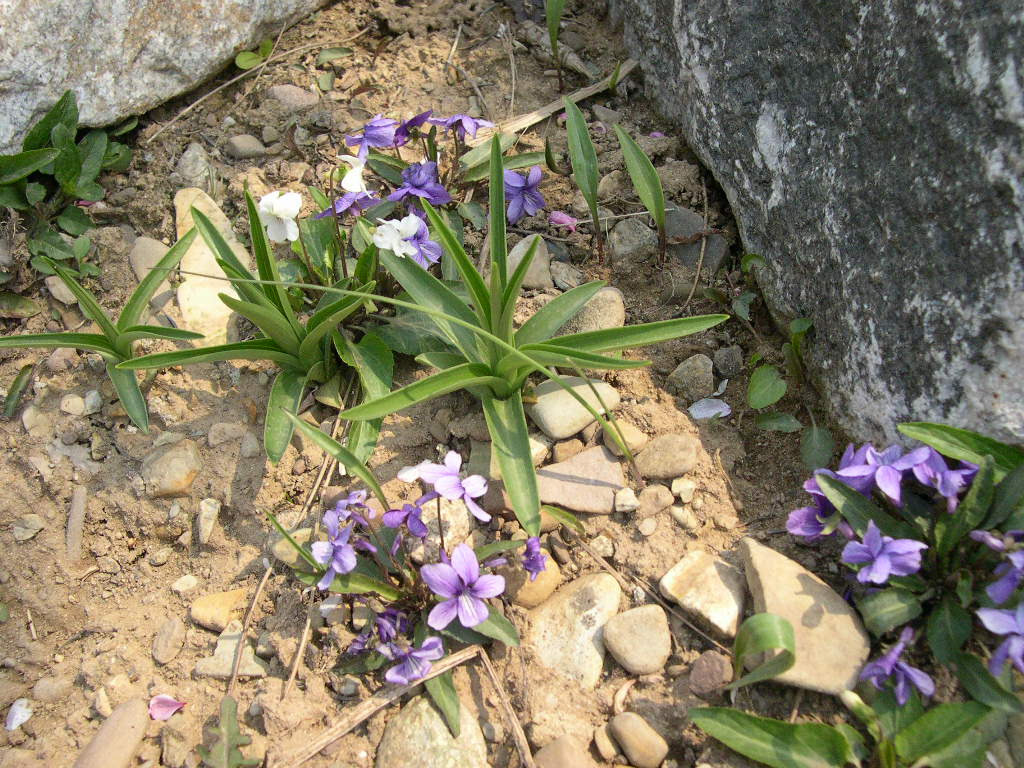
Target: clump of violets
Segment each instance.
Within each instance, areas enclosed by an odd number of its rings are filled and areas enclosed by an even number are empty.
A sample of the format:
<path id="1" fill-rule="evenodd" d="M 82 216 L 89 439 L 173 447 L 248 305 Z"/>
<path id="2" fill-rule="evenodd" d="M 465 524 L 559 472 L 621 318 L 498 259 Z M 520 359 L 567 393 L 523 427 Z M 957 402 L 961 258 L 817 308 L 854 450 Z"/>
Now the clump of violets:
<path id="1" fill-rule="evenodd" d="M 401 201 L 411 197 L 425 200 L 435 207 L 452 201 L 452 197 L 439 181 L 437 162 L 425 161 L 411 164 L 401 172 L 402 184 L 386 198 L 391 201 Z"/>
<path id="2" fill-rule="evenodd" d="M 852 579 L 850 594 L 871 632 L 884 640 L 897 630 L 892 622 L 900 613 L 914 615 L 933 653 L 945 661 L 963 655 L 977 623 L 1001 639 L 988 664 L 993 677 L 1002 673 L 1008 661 L 1024 674 L 1024 510 L 1020 467 L 1002 481 L 991 456 L 984 457 L 979 464 L 952 460 L 930 445 L 908 450 L 894 444 L 880 451 L 867 443 L 857 448 L 848 445 L 836 469 L 821 468 L 803 485 L 813 503 L 792 511 L 786 523 L 789 532 L 809 542 L 825 542 L 840 531 L 846 540 L 839 557 Z M 906 704 L 914 688 L 927 698 L 934 693 L 934 683 L 925 672 L 906 663 L 902 657 L 915 635 L 915 626 L 906 625 L 885 653 L 865 666 L 860 677 L 878 688 L 891 687 L 899 705 Z M 971 669 L 956 661 L 954 669 Z M 945 632 L 935 632 L 935 625 L 947 628 Z"/>

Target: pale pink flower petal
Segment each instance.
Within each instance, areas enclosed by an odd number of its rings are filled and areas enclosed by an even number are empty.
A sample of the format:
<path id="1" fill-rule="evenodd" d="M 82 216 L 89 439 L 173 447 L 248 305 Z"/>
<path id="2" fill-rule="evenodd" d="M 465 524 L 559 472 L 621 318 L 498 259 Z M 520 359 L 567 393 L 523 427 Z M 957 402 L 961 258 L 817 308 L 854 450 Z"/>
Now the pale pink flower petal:
<path id="1" fill-rule="evenodd" d="M 168 695 L 164 694 L 160 694 L 155 696 L 150 700 L 148 709 L 150 717 L 154 720 L 164 721 L 169 719 L 171 716 L 184 707 L 187 703 L 179 701 Z"/>

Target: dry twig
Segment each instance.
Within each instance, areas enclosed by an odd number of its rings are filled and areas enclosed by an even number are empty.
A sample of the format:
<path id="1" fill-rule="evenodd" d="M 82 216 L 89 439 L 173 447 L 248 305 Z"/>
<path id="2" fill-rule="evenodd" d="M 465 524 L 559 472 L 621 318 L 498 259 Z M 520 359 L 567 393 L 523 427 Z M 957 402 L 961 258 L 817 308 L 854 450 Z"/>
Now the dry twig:
<path id="1" fill-rule="evenodd" d="M 696 270 L 694 281 L 688 296 L 682 307 L 684 311 L 691 301 L 698 285 L 702 266 L 706 251 L 707 243 L 707 238 L 702 236 L 701 243 L 701 247 Z M 708 201 L 706 183 L 702 177 L 703 214 L 704 224 L 703 229 L 708 231 Z"/>
<path id="2" fill-rule="evenodd" d="M 536 768 L 529 745 L 524 732 L 509 698 L 493 666 L 485 649 L 481 647 L 478 654 L 498 694 L 503 709 L 511 727 L 514 740 L 525 768 Z"/>
<path id="3" fill-rule="evenodd" d="M 268 564 L 244 616 L 240 636 L 240 640 L 236 648 L 232 669 L 227 688 L 226 695 L 231 696 L 238 675 L 242 654 L 246 644 L 246 635 L 261 594 L 272 572 L 272 566 Z"/>

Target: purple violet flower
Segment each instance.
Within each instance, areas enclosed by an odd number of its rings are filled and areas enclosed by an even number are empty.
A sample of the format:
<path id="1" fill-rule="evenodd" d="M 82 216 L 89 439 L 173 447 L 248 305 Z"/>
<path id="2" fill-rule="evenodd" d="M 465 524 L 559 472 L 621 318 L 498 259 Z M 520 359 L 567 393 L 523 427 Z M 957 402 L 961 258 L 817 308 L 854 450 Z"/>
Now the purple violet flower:
<path id="1" fill-rule="evenodd" d="M 546 570 L 546 563 L 547 557 L 541 550 L 539 537 L 534 536 L 529 538 L 526 543 L 526 547 L 522 560 L 523 568 L 530 573 L 530 582 L 534 581 L 540 573 Z"/>
<path id="2" fill-rule="evenodd" d="M 379 646 L 376 650 L 384 656 L 399 663 L 387 670 L 384 677 L 387 681 L 397 685 L 407 685 L 422 678 L 429 673 L 431 666 L 430 662 L 441 658 L 444 654 L 442 642 L 438 636 L 425 638 L 418 649 L 413 647 L 403 648 L 394 643 L 387 643 Z"/>
<path id="3" fill-rule="evenodd" d="M 505 579 L 497 575 L 481 575 L 476 555 L 466 543 L 457 545 L 451 556 L 450 564 L 444 562 L 421 566 L 420 573 L 424 582 L 437 595 L 445 599 L 433 607 L 428 616 L 428 625 L 436 630 L 443 630 L 457 617 L 464 627 L 470 628 L 484 622 L 490 613 L 484 599 L 496 597 L 504 591 Z"/>
<path id="4" fill-rule="evenodd" d="M 375 615 L 374 622 L 380 642 L 388 643 L 394 640 L 398 636 L 406 633 L 409 628 L 409 623 L 404 613 L 394 608 L 387 608 Z"/>
<path id="5" fill-rule="evenodd" d="M 412 535 L 421 538 L 426 537 L 428 530 L 421 517 L 423 512 L 420 506 L 406 503 L 401 509 L 392 509 L 384 514 L 382 520 L 384 525 L 390 528 L 398 528 L 404 523 Z"/>
<path id="6" fill-rule="evenodd" d="M 367 209 L 382 202 L 381 200 L 366 192 L 347 192 L 342 196 L 336 199 L 332 206 L 317 214 L 312 218 L 319 219 L 329 216 L 340 216 L 346 212 L 350 212 L 357 216 Z"/>
<path id="7" fill-rule="evenodd" d="M 882 534 L 873 520 L 869 523 L 862 542 L 852 541 L 847 543 L 842 552 L 842 560 L 849 564 L 861 564 L 865 566 L 858 571 L 857 578 L 861 583 L 885 584 L 891 576 L 906 576 L 917 572 L 921 567 L 921 551 L 928 548 L 925 543 L 911 539 L 896 539 Z"/>
<path id="8" fill-rule="evenodd" d="M 431 118 L 430 122 L 436 125 L 443 126 L 445 130 L 453 130 L 459 142 L 464 142 L 467 133 L 474 138 L 480 128 L 495 126 L 492 122 L 483 119 L 475 118 L 465 114 L 457 114 L 447 118 Z"/>
<path id="9" fill-rule="evenodd" d="M 427 200 L 431 205 L 438 206 L 452 201 L 451 194 L 439 183 L 438 168 L 437 163 L 429 161 L 411 164 L 400 173 L 404 183 L 387 197 L 389 201 L 399 201 L 409 196 L 414 196 Z"/>
<path id="10" fill-rule="evenodd" d="M 442 254 L 442 248 L 438 243 L 430 239 L 429 231 L 425 222 L 420 218 L 420 223 L 415 234 L 406 241 L 416 250 L 410 257 L 418 264 L 425 269 L 441 260 Z"/>
<path id="11" fill-rule="evenodd" d="M 826 468 L 816 470 L 810 479 L 804 483 L 804 490 L 813 495 L 825 498 L 815 479 L 815 475 L 822 474 L 838 479 L 864 495 L 869 495 L 873 484 L 874 470 L 867 465 L 866 460 L 867 451 L 872 447 L 867 443 L 855 450 L 853 445 L 849 443 L 840 460 L 838 470 L 834 472 Z"/>
<path id="12" fill-rule="evenodd" d="M 344 138 L 347 146 L 358 146 L 357 156 L 363 160 L 367 157 L 369 148 L 386 148 L 394 146 L 396 130 L 399 122 L 378 114 L 364 126 L 362 135 L 349 135 Z"/>
<path id="13" fill-rule="evenodd" d="M 532 216 L 547 205 L 538 188 L 542 178 L 541 166 L 533 166 L 525 177 L 520 174 L 510 170 L 504 170 L 504 190 L 508 205 L 507 215 L 509 223 L 514 224 L 526 215 Z"/>
<path id="14" fill-rule="evenodd" d="M 789 515 L 786 526 L 788 531 L 791 535 L 801 537 L 808 543 L 814 542 L 832 536 L 837 529 L 848 539 L 854 539 L 854 534 L 848 523 L 844 521 L 836 510 L 824 497 L 813 496 L 815 504 L 793 510 Z"/>
<path id="15" fill-rule="evenodd" d="M 401 123 L 395 131 L 394 144 L 397 147 L 404 146 L 412 137 L 412 131 L 422 126 L 432 114 L 432 109 L 421 113 Z"/>
<path id="16" fill-rule="evenodd" d="M 562 211 L 552 211 L 549 215 L 549 223 L 553 226 L 563 227 L 571 232 L 575 233 L 578 220 L 570 215 Z"/>
<path id="17" fill-rule="evenodd" d="M 355 550 L 349 543 L 349 539 L 352 533 L 353 525 L 348 525 L 339 530 L 337 514 L 333 515 L 331 510 L 324 517 L 324 522 L 329 536 L 328 541 L 318 541 L 312 544 L 311 551 L 313 557 L 319 564 L 328 566 L 321 580 L 317 583 L 317 587 L 322 590 L 327 590 L 337 575 L 351 572 L 355 568 L 357 561 Z"/>
<path id="18" fill-rule="evenodd" d="M 666 136 L 666 134 L 660 131 L 653 131 L 648 134 L 650 138 L 661 138 Z"/>
<path id="19" fill-rule="evenodd" d="M 986 588 L 986 593 L 995 604 L 1000 605 L 1008 601 L 1014 592 L 1024 579 L 1024 551 L 1016 551 L 1007 555 L 1007 560 L 999 564 L 993 571 L 993 575 L 1001 577 Z"/>
<path id="20" fill-rule="evenodd" d="M 474 499 L 481 497 L 487 492 L 487 481 L 482 475 L 471 475 L 462 479 L 459 472 L 462 462 L 462 457 L 454 451 L 449 451 L 445 457 L 444 464 L 435 464 L 425 460 L 416 466 L 403 468 L 398 474 L 398 478 L 405 482 L 413 482 L 419 478 L 432 485 L 437 494 L 449 500 L 462 499 L 473 515 L 482 522 L 488 522 L 492 517 L 478 505 Z"/>
<path id="21" fill-rule="evenodd" d="M 924 672 L 900 660 L 906 646 L 913 637 L 913 629 L 908 626 L 903 629 L 897 642 L 884 654 L 877 659 L 866 664 L 860 674 L 860 680 L 869 680 L 876 689 L 882 690 L 885 680 L 892 680 L 896 699 L 900 706 L 905 705 L 909 699 L 912 685 L 927 699 L 934 694 L 935 688 L 933 680 Z"/>
<path id="22" fill-rule="evenodd" d="M 901 491 L 901 485 L 903 476 L 906 472 L 927 459 L 929 447 L 922 447 L 905 454 L 899 445 L 892 445 L 880 452 L 869 446 L 866 457 L 867 465 L 873 468 L 874 485 L 897 506 L 902 506 Z"/>
<path id="23" fill-rule="evenodd" d="M 993 676 L 999 676 L 1008 658 L 1020 673 L 1024 674 L 1024 600 L 1014 609 L 981 608 L 976 612 L 983 625 L 994 634 L 1007 636 L 993 654 L 989 662 L 989 670 Z"/>
<path id="24" fill-rule="evenodd" d="M 357 490 L 349 493 L 347 497 L 343 497 L 336 502 L 334 507 L 325 514 L 325 523 L 328 515 L 336 516 L 336 521 L 347 521 L 351 519 L 364 526 L 368 525 L 367 518 L 372 518 L 374 513 L 365 503 L 367 496 L 367 490 Z M 333 523 L 336 527 L 338 522 Z"/>
<path id="25" fill-rule="evenodd" d="M 953 513 L 958 506 L 960 493 L 967 488 L 977 473 L 978 467 L 967 462 L 962 462 L 962 468 L 954 470 L 949 469 L 942 455 L 930 447 L 924 447 L 927 454 L 926 458 L 913 466 L 912 471 L 919 482 L 928 487 L 936 489 L 940 495 L 947 499 L 948 512 Z"/>

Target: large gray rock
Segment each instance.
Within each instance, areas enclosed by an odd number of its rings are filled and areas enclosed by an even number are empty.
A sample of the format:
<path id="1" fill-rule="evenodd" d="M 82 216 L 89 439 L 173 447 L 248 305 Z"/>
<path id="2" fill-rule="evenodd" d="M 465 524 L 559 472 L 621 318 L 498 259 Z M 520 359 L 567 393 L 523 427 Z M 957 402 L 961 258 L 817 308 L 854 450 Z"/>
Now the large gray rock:
<path id="1" fill-rule="evenodd" d="M 939 420 L 1020 442 L 1024 434 L 1024 264 L 1024 71 L 1024 20 L 1013 3 L 968 0 L 956 8 L 936 0 L 895 4 L 806 0 L 680 3 L 669 0 L 613 0 L 614 14 L 624 21 L 629 51 L 644 63 L 647 87 L 665 112 L 677 118 L 686 138 L 723 187 L 738 221 L 744 249 L 767 258 L 757 275 L 776 318 L 810 317 L 817 332 L 808 345 L 809 369 L 828 400 L 833 415 L 854 438 L 895 439 L 899 420 Z"/>
<path id="2" fill-rule="evenodd" d="M 148 110 L 173 97 L 189 91 L 228 63 L 239 50 L 252 47 L 263 38 L 276 36 L 284 23 L 290 25 L 325 4 L 326 0 L 196 0 L 185 5 L 161 0 L 114 0 L 102 3 L 61 0 L 12 0 L 0 4 L 0 32 L 5 42 L 0 48 L 0 153 L 16 152 L 25 133 L 69 88 L 76 93 L 82 123 L 92 126 L 106 125 Z"/>

